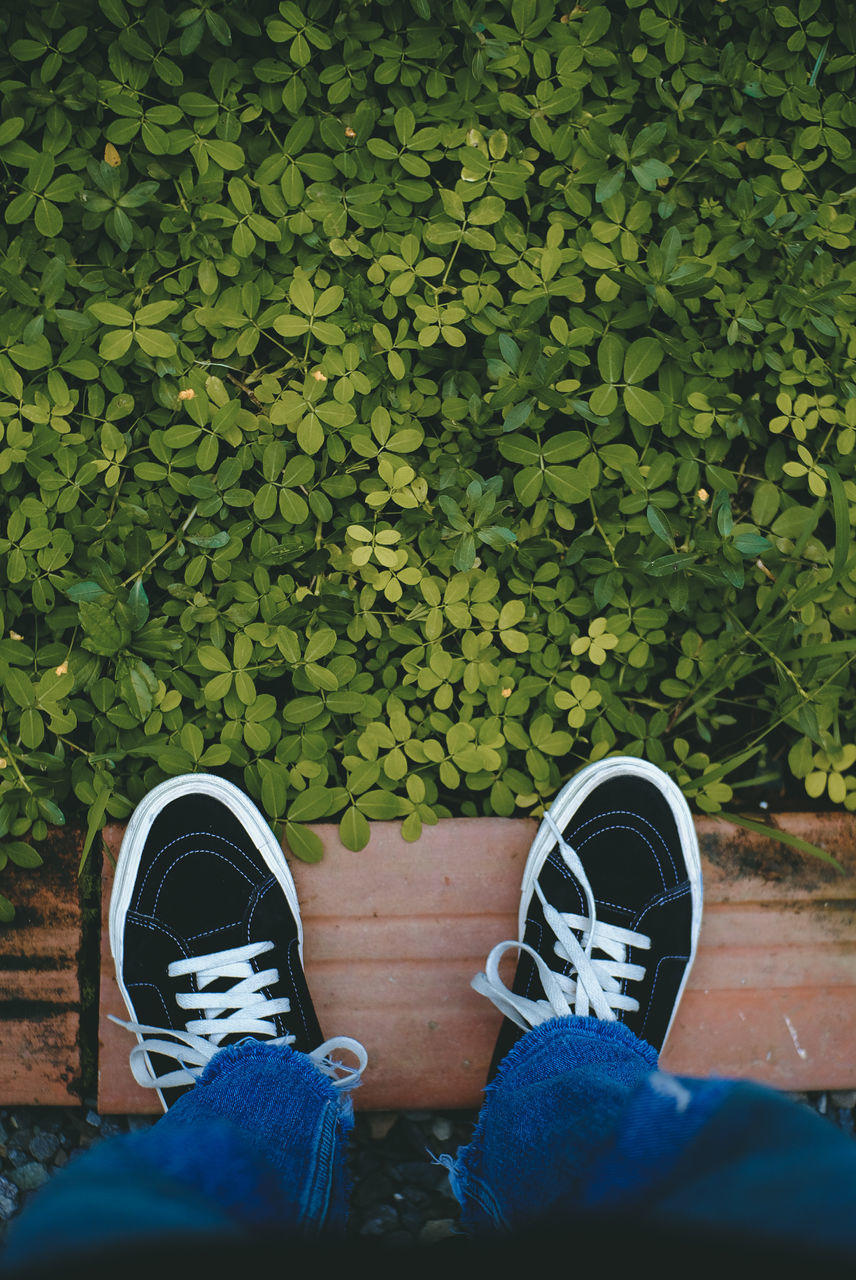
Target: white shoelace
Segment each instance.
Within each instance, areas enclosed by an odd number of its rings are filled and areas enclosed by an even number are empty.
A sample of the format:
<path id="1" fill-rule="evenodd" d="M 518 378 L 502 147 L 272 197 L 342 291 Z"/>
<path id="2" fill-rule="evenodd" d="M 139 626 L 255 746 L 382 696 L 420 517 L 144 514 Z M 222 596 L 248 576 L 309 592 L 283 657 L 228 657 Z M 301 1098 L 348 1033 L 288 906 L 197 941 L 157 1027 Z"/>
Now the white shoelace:
<path id="1" fill-rule="evenodd" d="M 255 971 L 250 961 L 274 948 L 273 942 L 261 942 L 174 962 L 168 966 L 169 977 L 195 976 L 198 990 L 176 996 L 180 1008 L 200 1011 L 202 1016 L 188 1021 L 184 1031 L 140 1024 L 109 1015 L 112 1021 L 142 1038 L 130 1052 L 130 1067 L 135 1080 L 142 1086 L 161 1089 L 194 1084 L 227 1036 L 263 1037 L 268 1044 L 293 1044 L 294 1035 L 275 1036 L 272 1018 L 291 1009 L 288 998 L 271 999 L 263 994 L 263 989 L 279 980 L 276 968 Z M 340 1088 L 351 1088 L 357 1085 L 369 1059 L 364 1046 L 350 1037 L 333 1037 L 307 1055 Z M 156 1077 L 151 1068 L 149 1053 L 171 1058 L 179 1064 L 177 1069 Z M 339 1050 L 351 1052 L 359 1064 L 355 1069 L 333 1059 L 332 1055 Z M 208 991 L 204 988 L 221 979 L 236 979 L 227 990 Z"/>
<path id="2" fill-rule="evenodd" d="M 484 972 L 474 978 L 471 985 L 520 1028 L 527 1030 L 553 1017 L 593 1015 L 604 1020 L 617 1020 L 616 1010 L 636 1011 L 639 1002 L 621 991 L 623 982 L 644 978 L 645 966 L 627 963 L 628 948 L 650 949 L 650 938 L 642 934 L 597 920 L 594 896 L 579 856 L 565 840 L 548 813 L 544 820 L 551 829 L 565 863 L 583 888 L 589 915 L 562 914 L 548 903 L 537 881 L 533 887 L 542 905 L 545 921 L 555 936 L 554 952 L 564 964 L 570 962 L 573 971 L 569 976 L 553 971 L 543 957 L 524 941 L 508 941 L 497 944 L 488 957 Z M 512 948 L 528 953 L 534 961 L 545 995 L 543 1000 L 533 1000 L 511 991 L 499 976 L 499 963 L 505 953 Z M 601 952 L 604 958 L 594 958 L 594 951 Z M 574 931 L 582 933 L 581 942 Z"/>

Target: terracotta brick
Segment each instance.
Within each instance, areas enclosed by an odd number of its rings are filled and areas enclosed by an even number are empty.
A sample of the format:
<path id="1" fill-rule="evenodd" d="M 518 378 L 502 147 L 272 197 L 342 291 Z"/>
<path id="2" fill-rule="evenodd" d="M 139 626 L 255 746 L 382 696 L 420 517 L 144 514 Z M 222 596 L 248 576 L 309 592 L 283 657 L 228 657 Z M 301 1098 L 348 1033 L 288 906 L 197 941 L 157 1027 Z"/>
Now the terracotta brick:
<path id="1" fill-rule="evenodd" d="M 80 1103 L 81 1074 L 80 1033 L 81 993 L 78 979 L 82 913 L 77 871 L 81 848 L 80 833 L 66 828 L 50 830 L 47 839 L 38 847 L 44 861 L 41 868 L 23 871 L 8 864 L 3 873 L 3 891 L 16 905 L 16 918 L 11 925 L 0 925 L 0 1102 L 5 1105 L 76 1105 Z"/>
<path id="2" fill-rule="evenodd" d="M 515 936 L 520 878 L 536 824 L 527 820 L 459 819 L 426 828 L 417 844 L 402 841 L 397 823 L 374 823 L 370 845 L 357 854 L 341 847 L 335 825 L 317 824 L 326 854 L 318 865 L 290 860 L 302 908 L 307 975 L 325 1035 L 352 1034 L 365 1043 L 371 1062 L 353 1101 L 362 1110 L 477 1107 L 500 1020 L 494 1008 L 469 986 L 494 942 Z M 856 1087 L 856 824 L 851 815 L 792 815 L 779 820 L 783 828 L 825 848 L 845 865 L 844 874 L 777 841 L 710 818 L 696 821 L 704 863 L 706 905 L 698 957 L 663 1060 L 664 1067 L 688 1074 L 714 1073 L 753 1079 L 789 1090 Z M 157 1098 L 134 1085 L 126 1066 L 131 1037 L 106 1020 L 107 1011 L 124 1014 L 103 929 L 99 1106 L 106 1112 L 158 1111 Z M 104 832 L 108 848 L 117 854 L 124 828 L 115 825 Z M 104 908 L 109 898 L 109 858 L 105 858 Z"/>

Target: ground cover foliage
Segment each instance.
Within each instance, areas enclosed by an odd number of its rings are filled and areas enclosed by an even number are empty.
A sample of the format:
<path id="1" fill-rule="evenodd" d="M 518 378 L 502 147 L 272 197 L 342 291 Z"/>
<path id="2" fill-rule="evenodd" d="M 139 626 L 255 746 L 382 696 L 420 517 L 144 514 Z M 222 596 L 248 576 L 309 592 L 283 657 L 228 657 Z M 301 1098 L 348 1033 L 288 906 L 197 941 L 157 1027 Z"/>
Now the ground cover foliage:
<path id="1" fill-rule="evenodd" d="M 301 858 L 321 855 L 312 822 L 335 821 L 348 848 L 364 847 L 372 820 L 399 820 L 408 840 L 444 815 L 536 815 L 576 768 L 613 750 L 646 755 L 673 774 L 699 812 L 739 809 L 740 787 L 805 788 L 809 800 L 856 808 L 856 709 L 850 673 L 856 627 L 854 314 L 856 21 L 849 0 L 614 0 L 565 6 L 544 0 L 332 0 L 284 1 L 33 0 L 0 13 L 0 500 L 1 858 L 29 865 L 47 825 L 83 814 L 89 842 L 106 819 L 125 819 L 148 788 L 172 773 L 212 769 L 244 785 Z"/>

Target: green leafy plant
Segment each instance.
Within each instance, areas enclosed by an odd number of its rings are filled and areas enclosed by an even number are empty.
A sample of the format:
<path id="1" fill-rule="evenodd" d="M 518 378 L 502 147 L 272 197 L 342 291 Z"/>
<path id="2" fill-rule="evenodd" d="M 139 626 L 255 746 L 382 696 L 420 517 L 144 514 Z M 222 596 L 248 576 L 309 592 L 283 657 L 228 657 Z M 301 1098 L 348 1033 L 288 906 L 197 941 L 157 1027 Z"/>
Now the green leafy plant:
<path id="1" fill-rule="evenodd" d="M 0 516 L 0 859 L 27 865 L 48 824 L 81 818 L 90 844 L 105 820 L 124 820 L 147 789 L 170 773 L 214 768 L 244 785 L 302 858 L 321 856 L 313 822 L 336 821 L 346 846 L 362 848 L 372 821 L 397 820 L 408 840 L 445 815 L 538 815 L 573 770 L 614 750 L 646 755 L 672 773 L 700 812 L 719 813 L 741 787 L 853 806 L 856 442 L 854 223 L 856 20 L 846 0 L 593 0 L 561 10 L 546 0 L 249 0 L 198 5 L 149 0 L 36 0 L 0 15 Z"/>

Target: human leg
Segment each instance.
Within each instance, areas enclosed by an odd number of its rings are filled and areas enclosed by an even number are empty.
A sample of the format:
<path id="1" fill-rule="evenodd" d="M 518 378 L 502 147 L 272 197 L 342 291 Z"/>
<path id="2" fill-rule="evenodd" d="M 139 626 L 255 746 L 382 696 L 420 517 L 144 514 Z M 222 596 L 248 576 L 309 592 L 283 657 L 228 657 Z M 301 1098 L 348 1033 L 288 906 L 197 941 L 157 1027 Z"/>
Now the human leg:
<path id="1" fill-rule="evenodd" d="M 682 794 L 662 772 L 642 760 L 615 757 L 586 768 L 566 785 L 540 824 L 523 873 L 516 942 L 499 943 L 472 984 L 505 1014 L 490 1069 L 488 1089 L 473 1142 L 460 1152 L 452 1172 L 465 1226 L 519 1226 L 564 1198 L 578 1196 L 586 1175 L 632 1093 L 657 1068 L 658 1054 L 670 1030 L 695 955 L 702 914 L 701 866 L 692 818 Z M 507 951 L 520 954 L 510 990 L 499 969 Z"/>
<path id="2" fill-rule="evenodd" d="M 109 1140 L 78 1159 L 39 1193 L 12 1230 L 7 1253 L 16 1261 L 44 1249 L 79 1248 L 115 1237 L 193 1230 L 232 1233 L 258 1223 L 302 1231 L 335 1230 L 344 1224 L 347 1201 L 345 1151 L 353 1116 L 348 1089 L 358 1082 L 366 1059 L 361 1044 L 344 1038 L 323 1043 L 302 964 L 302 930 L 295 888 L 281 848 L 254 805 L 236 787 L 209 775 L 188 775 L 155 787 L 131 817 L 118 859 L 110 912 L 110 935 L 119 983 L 137 1042 L 131 1052 L 131 1068 L 139 1084 L 156 1089 L 165 1113 L 150 1130 Z M 344 1048 L 357 1056 L 356 1070 L 341 1069 L 332 1056 Z"/>
<path id="3" fill-rule="evenodd" d="M 505 1013 L 477 1131 L 449 1169 L 468 1230 L 515 1230 L 563 1219 L 643 1225 L 672 1239 L 677 1229 L 695 1231 L 712 1241 L 723 1232 L 779 1248 L 856 1249 L 856 1143 L 773 1089 L 729 1080 L 675 1078 L 657 1065 L 690 972 L 700 928 L 702 897 L 700 862 L 689 809 L 668 779 L 643 762 L 616 759 L 585 769 L 560 795 L 536 836 L 523 878 L 518 941 L 498 946 L 473 984 Z M 521 955 L 510 991 L 499 976 L 499 960 L 512 947 Z"/>

